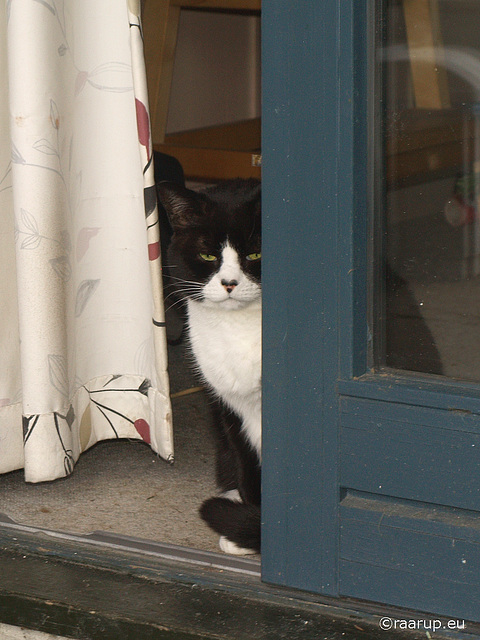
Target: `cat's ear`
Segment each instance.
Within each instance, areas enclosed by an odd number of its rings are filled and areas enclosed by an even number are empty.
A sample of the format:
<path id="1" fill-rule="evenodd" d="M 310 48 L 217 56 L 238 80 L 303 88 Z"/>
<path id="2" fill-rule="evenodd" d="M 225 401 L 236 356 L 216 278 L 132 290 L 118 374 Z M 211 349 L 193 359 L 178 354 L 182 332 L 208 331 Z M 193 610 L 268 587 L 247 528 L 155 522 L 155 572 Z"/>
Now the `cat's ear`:
<path id="1" fill-rule="evenodd" d="M 261 182 L 255 179 L 252 179 L 248 182 L 251 189 L 249 196 L 249 200 L 254 204 L 256 213 L 260 215 L 261 209 Z"/>
<path id="2" fill-rule="evenodd" d="M 252 194 L 251 199 L 254 200 L 260 200 L 261 198 L 261 181 L 259 180 L 252 179 L 253 186 L 252 187 Z"/>
<path id="3" fill-rule="evenodd" d="M 197 218 L 196 213 L 198 209 L 198 197 L 195 192 L 175 183 L 169 182 L 162 182 L 156 184 L 158 197 L 166 212 L 173 230 L 177 230 L 195 225 Z"/>

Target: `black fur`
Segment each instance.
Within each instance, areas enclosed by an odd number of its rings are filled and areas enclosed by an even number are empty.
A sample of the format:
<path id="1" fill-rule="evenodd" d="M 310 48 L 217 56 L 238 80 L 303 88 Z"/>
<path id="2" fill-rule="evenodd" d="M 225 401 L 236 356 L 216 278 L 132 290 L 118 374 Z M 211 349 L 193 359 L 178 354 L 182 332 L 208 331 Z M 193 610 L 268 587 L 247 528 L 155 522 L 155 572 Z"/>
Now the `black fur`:
<path id="1" fill-rule="evenodd" d="M 258 506 L 236 502 L 222 497 L 209 498 L 204 502 L 200 509 L 200 515 L 214 531 L 234 542 L 240 547 L 253 550 L 259 554 L 261 549 L 260 544 L 260 509 Z"/>
<path id="2" fill-rule="evenodd" d="M 227 238 L 240 257 L 259 251 L 261 246 L 260 202 L 260 183 L 255 180 L 237 180 L 225 182 L 204 192 L 196 193 L 180 186 L 165 183 L 157 185 L 159 196 L 167 212 L 174 232 L 169 250 L 168 263 L 175 266 L 171 273 L 179 295 L 199 299 L 201 286 L 210 278 L 217 265 L 197 259 L 200 253 L 217 254 Z M 217 398 L 212 397 L 216 443 L 216 476 L 218 487 L 223 492 L 237 489 L 243 502 L 217 497 L 206 500 L 200 508 L 200 515 L 213 530 L 243 548 L 260 551 L 261 466 L 257 455 L 243 435 L 241 419 Z M 251 261 L 243 259 L 242 268 L 254 281 L 261 282 L 261 260 Z"/>
<path id="3" fill-rule="evenodd" d="M 167 261 L 170 266 L 172 280 L 177 283 L 178 294 L 192 295 L 192 288 L 182 286 L 182 280 L 189 283 L 196 282 L 203 284 L 211 275 L 218 265 L 199 260 L 198 255 L 202 253 L 214 254 L 219 251 L 228 235 L 229 241 L 241 257 L 257 251 L 261 244 L 260 199 L 260 183 L 253 179 L 247 180 L 238 179 L 224 182 L 219 185 L 198 193 L 176 184 L 165 182 L 157 184 L 157 193 L 166 211 L 174 232 L 168 251 Z M 242 269 L 255 281 L 261 281 L 261 262 L 243 260 Z"/>
<path id="4" fill-rule="evenodd" d="M 216 478 L 218 487 L 224 492 L 237 489 L 243 502 L 235 502 L 227 498 L 217 497 L 205 501 L 200 510 L 200 515 L 213 530 L 240 546 L 260 552 L 261 489 L 261 467 L 257 455 L 245 438 L 241 430 L 241 422 L 237 415 L 226 407 L 218 399 L 213 400 L 214 425 L 216 432 Z"/>
<path id="5" fill-rule="evenodd" d="M 169 280 L 170 270 L 167 259 L 168 247 L 170 243 L 173 231 L 169 221 L 168 216 L 161 202 L 160 198 L 157 197 L 161 248 L 162 266 L 164 289 L 164 297 L 169 300 L 166 312 L 167 317 L 166 321 L 167 339 L 169 345 L 176 345 L 182 342 L 184 334 L 186 315 L 184 306 L 180 300 L 175 301 L 168 297 L 170 292 L 166 286 Z M 154 151 L 154 160 L 155 182 L 157 186 L 162 182 L 168 181 L 185 187 L 185 182 L 183 168 L 176 158 L 156 151 Z"/>

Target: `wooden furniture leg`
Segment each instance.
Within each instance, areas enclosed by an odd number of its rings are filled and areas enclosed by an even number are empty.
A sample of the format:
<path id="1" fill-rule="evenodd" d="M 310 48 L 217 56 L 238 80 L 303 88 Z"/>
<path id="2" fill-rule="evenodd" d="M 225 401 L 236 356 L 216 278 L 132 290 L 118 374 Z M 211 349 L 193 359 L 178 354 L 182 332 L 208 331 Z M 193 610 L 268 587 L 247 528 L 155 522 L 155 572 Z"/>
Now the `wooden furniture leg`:
<path id="1" fill-rule="evenodd" d="M 261 8 L 261 0 L 142 0 L 144 44 L 152 135 L 154 149 L 177 157 L 184 167 L 185 175 L 191 178 L 208 180 L 223 179 L 234 177 L 259 177 L 261 157 L 260 152 L 260 125 L 257 119 L 247 122 L 240 122 L 233 125 L 222 125 L 204 130 L 167 135 L 166 131 L 179 23 L 181 9 L 221 10 L 259 13 Z"/>
<path id="2" fill-rule="evenodd" d="M 167 0 L 146 0 L 144 5 L 143 26 L 147 80 L 151 121 L 152 137 L 154 143 L 164 143 L 169 105 L 178 28 L 181 7 Z"/>
<path id="3" fill-rule="evenodd" d="M 403 0 L 403 8 L 405 20 L 410 61 L 416 108 L 435 109 L 448 108 L 450 103 L 445 65 L 443 63 L 443 50 L 440 30 L 438 0 Z"/>

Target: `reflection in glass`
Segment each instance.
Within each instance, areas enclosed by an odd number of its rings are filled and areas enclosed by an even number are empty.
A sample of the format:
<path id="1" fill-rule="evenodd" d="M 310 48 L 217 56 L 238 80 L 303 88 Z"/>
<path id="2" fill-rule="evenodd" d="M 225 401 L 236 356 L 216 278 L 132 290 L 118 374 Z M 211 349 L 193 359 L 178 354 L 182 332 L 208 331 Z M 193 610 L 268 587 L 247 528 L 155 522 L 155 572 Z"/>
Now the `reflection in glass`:
<path id="1" fill-rule="evenodd" d="M 382 233 L 378 234 L 380 252 L 384 257 L 382 305 L 377 305 L 377 315 L 386 318 L 376 334 L 376 360 L 379 365 L 476 381 L 480 380 L 480 16 L 480 3 L 476 0 L 389 0 L 383 3 L 383 31 L 377 54 L 382 76 L 381 103 L 383 110 L 381 159 L 376 163 L 384 168 L 381 192 Z"/>

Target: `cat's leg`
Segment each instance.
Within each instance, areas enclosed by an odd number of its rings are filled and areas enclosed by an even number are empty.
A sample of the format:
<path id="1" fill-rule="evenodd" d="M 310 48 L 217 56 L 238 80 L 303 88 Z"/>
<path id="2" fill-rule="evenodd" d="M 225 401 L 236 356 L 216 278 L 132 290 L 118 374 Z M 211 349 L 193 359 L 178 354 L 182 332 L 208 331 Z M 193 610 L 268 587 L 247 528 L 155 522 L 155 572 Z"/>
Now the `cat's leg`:
<path id="1" fill-rule="evenodd" d="M 251 555 L 256 553 L 254 550 L 245 548 L 238 545 L 234 542 L 230 541 L 226 536 L 220 536 L 219 542 L 219 546 L 222 551 L 228 554 L 242 556 L 247 555 Z M 234 502 L 241 503 L 242 501 L 239 491 L 237 489 L 224 492 L 221 497 L 225 498 Z"/>
<path id="2" fill-rule="evenodd" d="M 219 546 L 221 550 L 225 553 L 233 555 L 243 556 L 250 555 L 254 555 L 258 552 L 254 550 L 242 547 L 231 541 L 225 536 L 220 536 L 219 541 Z"/>
<path id="3" fill-rule="evenodd" d="M 224 491 L 233 488 L 238 490 L 241 499 L 245 504 L 260 505 L 261 497 L 261 469 L 258 457 L 251 444 L 246 437 L 242 422 L 237 414 L 223 406 L 221 416 L 223 432 L 229 456 L 223 458 L 223 464 L 228 461 L 230 477 L 234 475 L 234 481 L 235 487 L 220 485 Z"/>
<path id="4" fill-rule="evenodd" d="M 210 499 L 204 502 L 200 511 L 203 519 L 216 531 L 220 534 L 219 547 L 226 553 L 237 555 L 247 555 L 258 553 L 260 548 L 260 467 L 258 457 L 242 431 L 242 423 L 237 415 L 216 401 L 217 435 L 217 481 L 222 493 L 219 497 Z"/>
<path id="5" fill-rule="evenodd" d="M 223 552 L 228 554 L 242 556 L 255 554 L 256 553 L 253 549 L 249 549 L 242 547 L 231 541 L 225 536 L 221 535 L 219 539 L 219 547 Z M 223 492 L 221 497 L 237 503 L 242 503 L 239 491 L 236 489 Z"/>
<path id="6" fill-rule="evenodd" d="M 237 555 L 245 555 L 260 552 L 261 519 L 260 506 L 247 504 L 242 501 L 234 500 L 220 496 L 205 500 L 200 509 L 200 514 L 203 520 L 216 532 L 220 535 L 219 545 L 223 551 Z"/>
<path id="7" fill-rule="evenodd" d="M 225 409 L 222 403 L 214 396 L 212 400 L 213 423 L 215 431 L 215 462 L 216 480 L 218 488 L 225 493 L 236 491 L 238 495 L 238 479 L 239 475 L 238 462 L 238 457 L 228 434 L 228 423 L 225 418 Z"/>

